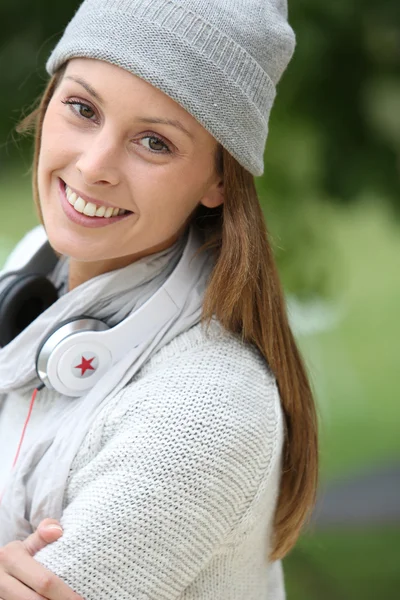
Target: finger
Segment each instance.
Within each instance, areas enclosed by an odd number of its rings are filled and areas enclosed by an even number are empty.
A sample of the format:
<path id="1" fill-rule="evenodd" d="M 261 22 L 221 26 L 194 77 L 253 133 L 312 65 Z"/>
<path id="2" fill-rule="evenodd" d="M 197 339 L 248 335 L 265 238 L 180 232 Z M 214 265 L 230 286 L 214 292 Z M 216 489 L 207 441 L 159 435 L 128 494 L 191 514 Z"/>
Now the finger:
<path id="1" fill-rule="evenodd" d="M 4 574 L 1 578 L 0 583 L 0 598 L 8 600 L 44 600 L 43 596 L 40 595 L 31 589 L 27 587 L 19 581 L 12 577 L 8 575 Z"/>
<path id="2" fill-rule="evenodd" d="M 14 554 L 13 559 L 6 565 L 7 573 L 38 594 L 48 600 L 82 600 L 82 598 L 77 594 L 61 579 L 26 553 L 27 552 L 24 551 Z"/>
<path id="3" fill-rule="evenodd" d="M 47 543 L 51 543 L 57 540 L 62 536 L 63 532 L 62 527 L 59 522 L 53 519 L 44 519 L 39 525 L 37 529 L 41 538 L 45 540 Z"/>
<path id="4" fill-rule="evenodd" d="M 30 555 L 33 556 L 47 545 L 54 542 L 62 536 L 63 532 L 62 528 L 58 521 L 51 519 L 46 519 L 40 523 L 36 531 L 27 538 L 23 543 L 23 545 Z"/>

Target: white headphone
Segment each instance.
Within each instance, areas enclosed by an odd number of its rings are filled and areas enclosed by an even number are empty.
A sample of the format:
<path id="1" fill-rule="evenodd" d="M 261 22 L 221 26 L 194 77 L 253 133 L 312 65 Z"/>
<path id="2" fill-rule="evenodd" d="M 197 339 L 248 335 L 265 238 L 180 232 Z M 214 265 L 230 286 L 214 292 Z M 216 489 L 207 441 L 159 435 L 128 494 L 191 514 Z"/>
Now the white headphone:
<path id="1" fill-rule="evenodd" d="M 58 324 L 40 344 L 36 357 L 36 367 L 37 375 L 46 387 L 65 395 L 77 397 L 83 395 L 97 383 L 104 374 L 130 350 L 145 341 L 149 335 L 159 330 L 171 320 L 181 309 L 190 287 L 193 283 L 189 274 L 192 262 L 199 247 L 196 231 L 192 226 L 182 255 L 177 265 L 165 282 L 143 305 L 118 324 L 111 328 L 101 320 L 85 316 L 77 317 Z M 14 325 L 23 311 L 33 300 L 43 300 L 39 291 L 46 287 L 44 309 L 42 305 L 39 314 L 54 302 L 56 298 L 48 299 L 47 287 L 52 285 L 43 273 L 49 265 L 55 265 L 55 255 L 47 241 L 23 269 L 6 274 L 3 278 L 9 280 L 7 286 L 0 286 L 0 329 L 8 332 L 4 345 L 19 333 L 20 329 Z M 11 329 L 6 327 L 7 323 L 13 323 Z"/>

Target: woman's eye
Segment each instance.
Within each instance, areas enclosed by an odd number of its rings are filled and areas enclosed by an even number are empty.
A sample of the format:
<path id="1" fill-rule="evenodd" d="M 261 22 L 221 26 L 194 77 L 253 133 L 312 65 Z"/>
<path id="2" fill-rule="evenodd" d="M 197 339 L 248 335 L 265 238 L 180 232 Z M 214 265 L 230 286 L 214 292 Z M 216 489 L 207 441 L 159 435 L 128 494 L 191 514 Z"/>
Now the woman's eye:
<path id="1" fill-rule="evenodd" d="M 148 151 L 153 152 L 151 153 L 166 154 L 171 153 L 169 146 L 160 138 L 154 135 L 146 135 L 140 140 Z M 74 114 L 86 120 L 92 120 L 95 115 L 95 111 L 87 104 L 74 99 L 70 99 L 60 101 L 65 105 L 69 105 Z"/>
<path id="2" fill-rule="evenodd" d="M 79 116 L 85 119 L 89 120 L 93 120 L 92 118 L 95 114 L 93 109 L 88 105 L 79 101 L 75 100 L 65 100 L 61 102 L 66 105 L 70 105 L 72 111 Z"/>
<path id="3" fill-rule="evenodd" d="M 154 153 L 171 153 L 170 149 L 164 141 L 157 137 L 148 135 L 140 139 L 148 150 Z"/>

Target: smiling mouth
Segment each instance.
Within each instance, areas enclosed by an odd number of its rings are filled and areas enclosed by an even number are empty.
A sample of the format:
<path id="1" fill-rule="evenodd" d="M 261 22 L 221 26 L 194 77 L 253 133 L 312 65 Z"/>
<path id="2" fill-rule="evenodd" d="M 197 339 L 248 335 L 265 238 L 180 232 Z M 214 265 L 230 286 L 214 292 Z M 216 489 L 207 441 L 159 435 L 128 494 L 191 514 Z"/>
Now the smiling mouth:
<path id="1" fill-rule="evenodd" d="M 100 204 L 96 204 L 86 201 L 70 189 L 69 186 L 63 181 L 65 190 L 66 197 L 70 205 L 78 212 L 89 217 L 104 218 L 108 218 L 130 214 L 133 212 L 131 211 L 115 207 L 105 206 Z"/>

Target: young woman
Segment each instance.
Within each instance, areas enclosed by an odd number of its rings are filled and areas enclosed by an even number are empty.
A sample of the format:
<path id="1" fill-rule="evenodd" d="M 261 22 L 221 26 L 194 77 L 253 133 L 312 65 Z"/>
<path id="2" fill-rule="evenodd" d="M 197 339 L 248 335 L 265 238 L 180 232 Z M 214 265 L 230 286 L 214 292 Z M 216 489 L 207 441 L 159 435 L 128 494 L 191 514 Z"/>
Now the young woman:
<path id="1" fill-rule="evenodd" d="M 253 180 L 263 172 L 263 154 L 276 85 L 294 50 L 294 34 L 287 22 L 286 2 L 279 0 L 85 0 L 48 59 L 47 69 L 51 77 L 38 107 L 22 124 L 20 130 L 36 127 L 36 147 L 33 172 L 33 193 L 43 227 L 33 230 L 10 257 L 0 293 L 0 325 L 3 346 L 0 352 L 0 453 L 2 457 L 0 521 L 0 597 L 4 600 L 45 598 L 98 600 L 127 599 L 278 600 L 285 597 L 281 561 L 294 545 L 315 501 L 318 468 L 316 415 L 310 385 L 288 323 L 284 299 Z M 83 351 L 84 329 L 70 341 L 69 334 L 94 319 L 100 320 L 109 334 L 96 359 Z M 71 328 L 62 343 L 70 344 L 51 376 L 52 357 L 43 368 L 43 354 L 56 352 L 65 327 Z M 118 357 L 104 373 L 99 368 L 109 343 Z M 14 311 L 22 295 L 29 318 L 21 324 Z M 29 423 L 13 468 L 13 459 L 29 409 Z M 41 258 L 48 239 L 54 262 Z M 36 315 L 32 298 L 48 299 Z"/>

